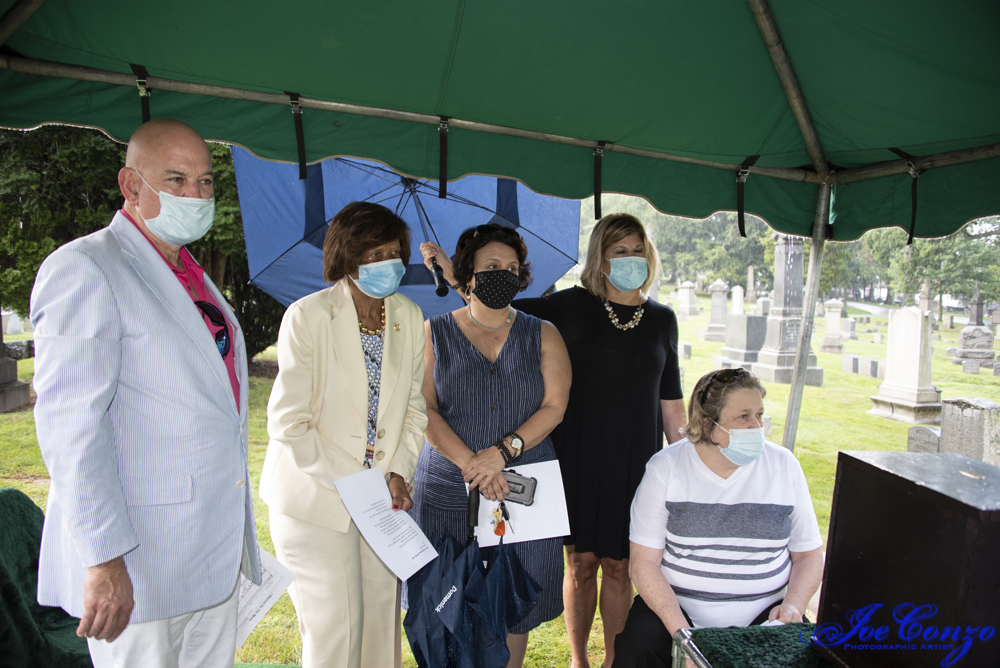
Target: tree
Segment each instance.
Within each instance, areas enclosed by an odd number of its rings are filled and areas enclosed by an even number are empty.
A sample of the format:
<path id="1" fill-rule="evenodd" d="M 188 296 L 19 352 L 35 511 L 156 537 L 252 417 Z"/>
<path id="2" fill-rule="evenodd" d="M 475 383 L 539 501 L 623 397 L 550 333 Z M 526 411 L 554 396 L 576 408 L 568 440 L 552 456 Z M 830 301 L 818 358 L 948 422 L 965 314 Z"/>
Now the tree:
<path id="1" fill-rule="evenodd" d="M 57 247 L 107 226 L 122 202 L 116 176 L 124 162 L 125 148 L 98 131 L 68 126 L 45 126 L 33 131 L 0 131 L 0 303 L 24 317 L 29 313 L 30 295 L 39 264 Z M 234 306 L 246 338 L 248 356 L 253 356 L 274 342 L 284 307 L 250 284 L 234 170 L 228 146 L 211 145 L 216 178 L 216 217 L 212 228 L 205 238 L 188 246 L 190 251 Z"/>

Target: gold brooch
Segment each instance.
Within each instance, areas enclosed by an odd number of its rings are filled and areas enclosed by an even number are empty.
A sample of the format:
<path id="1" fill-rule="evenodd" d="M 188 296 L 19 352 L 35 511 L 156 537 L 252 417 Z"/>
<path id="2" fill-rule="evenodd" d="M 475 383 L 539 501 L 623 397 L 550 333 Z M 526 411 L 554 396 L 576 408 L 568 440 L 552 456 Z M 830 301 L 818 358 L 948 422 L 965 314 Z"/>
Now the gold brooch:
<path id="1" fill-rule="evenodd" d="M 400 332 L 401 328 L 400 324 L 398 323 L 394 323 L 393 328 L 394 332 Z"/>

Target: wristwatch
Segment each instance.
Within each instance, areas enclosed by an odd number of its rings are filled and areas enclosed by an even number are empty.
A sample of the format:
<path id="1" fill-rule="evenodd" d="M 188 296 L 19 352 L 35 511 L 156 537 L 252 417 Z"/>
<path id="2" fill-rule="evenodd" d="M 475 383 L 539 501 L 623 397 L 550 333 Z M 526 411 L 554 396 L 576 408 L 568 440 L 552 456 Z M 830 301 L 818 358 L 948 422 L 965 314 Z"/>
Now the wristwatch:
<path id="1" fill-rule="evenodd" d="M 510 437 L 510 447 L 513 453 L 512 461 L 516 462 L 519 461 L 522 455 L 524 447 L 524 441 L 522 437 L 515 432 L 510 432 L 503 438 L 505 440 Z"/>

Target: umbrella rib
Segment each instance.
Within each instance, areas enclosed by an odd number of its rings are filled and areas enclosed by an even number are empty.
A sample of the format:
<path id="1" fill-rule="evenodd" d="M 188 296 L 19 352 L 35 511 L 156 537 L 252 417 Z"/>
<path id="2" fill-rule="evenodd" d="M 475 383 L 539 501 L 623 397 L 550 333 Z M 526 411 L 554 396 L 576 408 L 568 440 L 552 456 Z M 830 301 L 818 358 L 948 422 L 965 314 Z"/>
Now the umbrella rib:
<path id="1" fill-rule="evenodd" d="M 250 282 L 254 282 L 260 275 L 266 271 L 278 261 L 295 248 L 305 242 L 304 238 L 295 243 L 284 251 L 267 265 L 254 275 L 250 277 Z"/>

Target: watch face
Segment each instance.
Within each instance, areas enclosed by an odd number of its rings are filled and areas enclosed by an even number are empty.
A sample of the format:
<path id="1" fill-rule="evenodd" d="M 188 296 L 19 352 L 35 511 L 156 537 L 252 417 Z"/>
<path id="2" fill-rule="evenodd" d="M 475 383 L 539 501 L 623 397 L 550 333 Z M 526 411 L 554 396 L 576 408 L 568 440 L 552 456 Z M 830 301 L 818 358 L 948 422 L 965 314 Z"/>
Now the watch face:
<path id="1" fill-rule="evenodd" d="M 514 436 L 511 442 L 513 448 L 519 451 L 523 448 L 523 441 L 520 437 Z"/>

